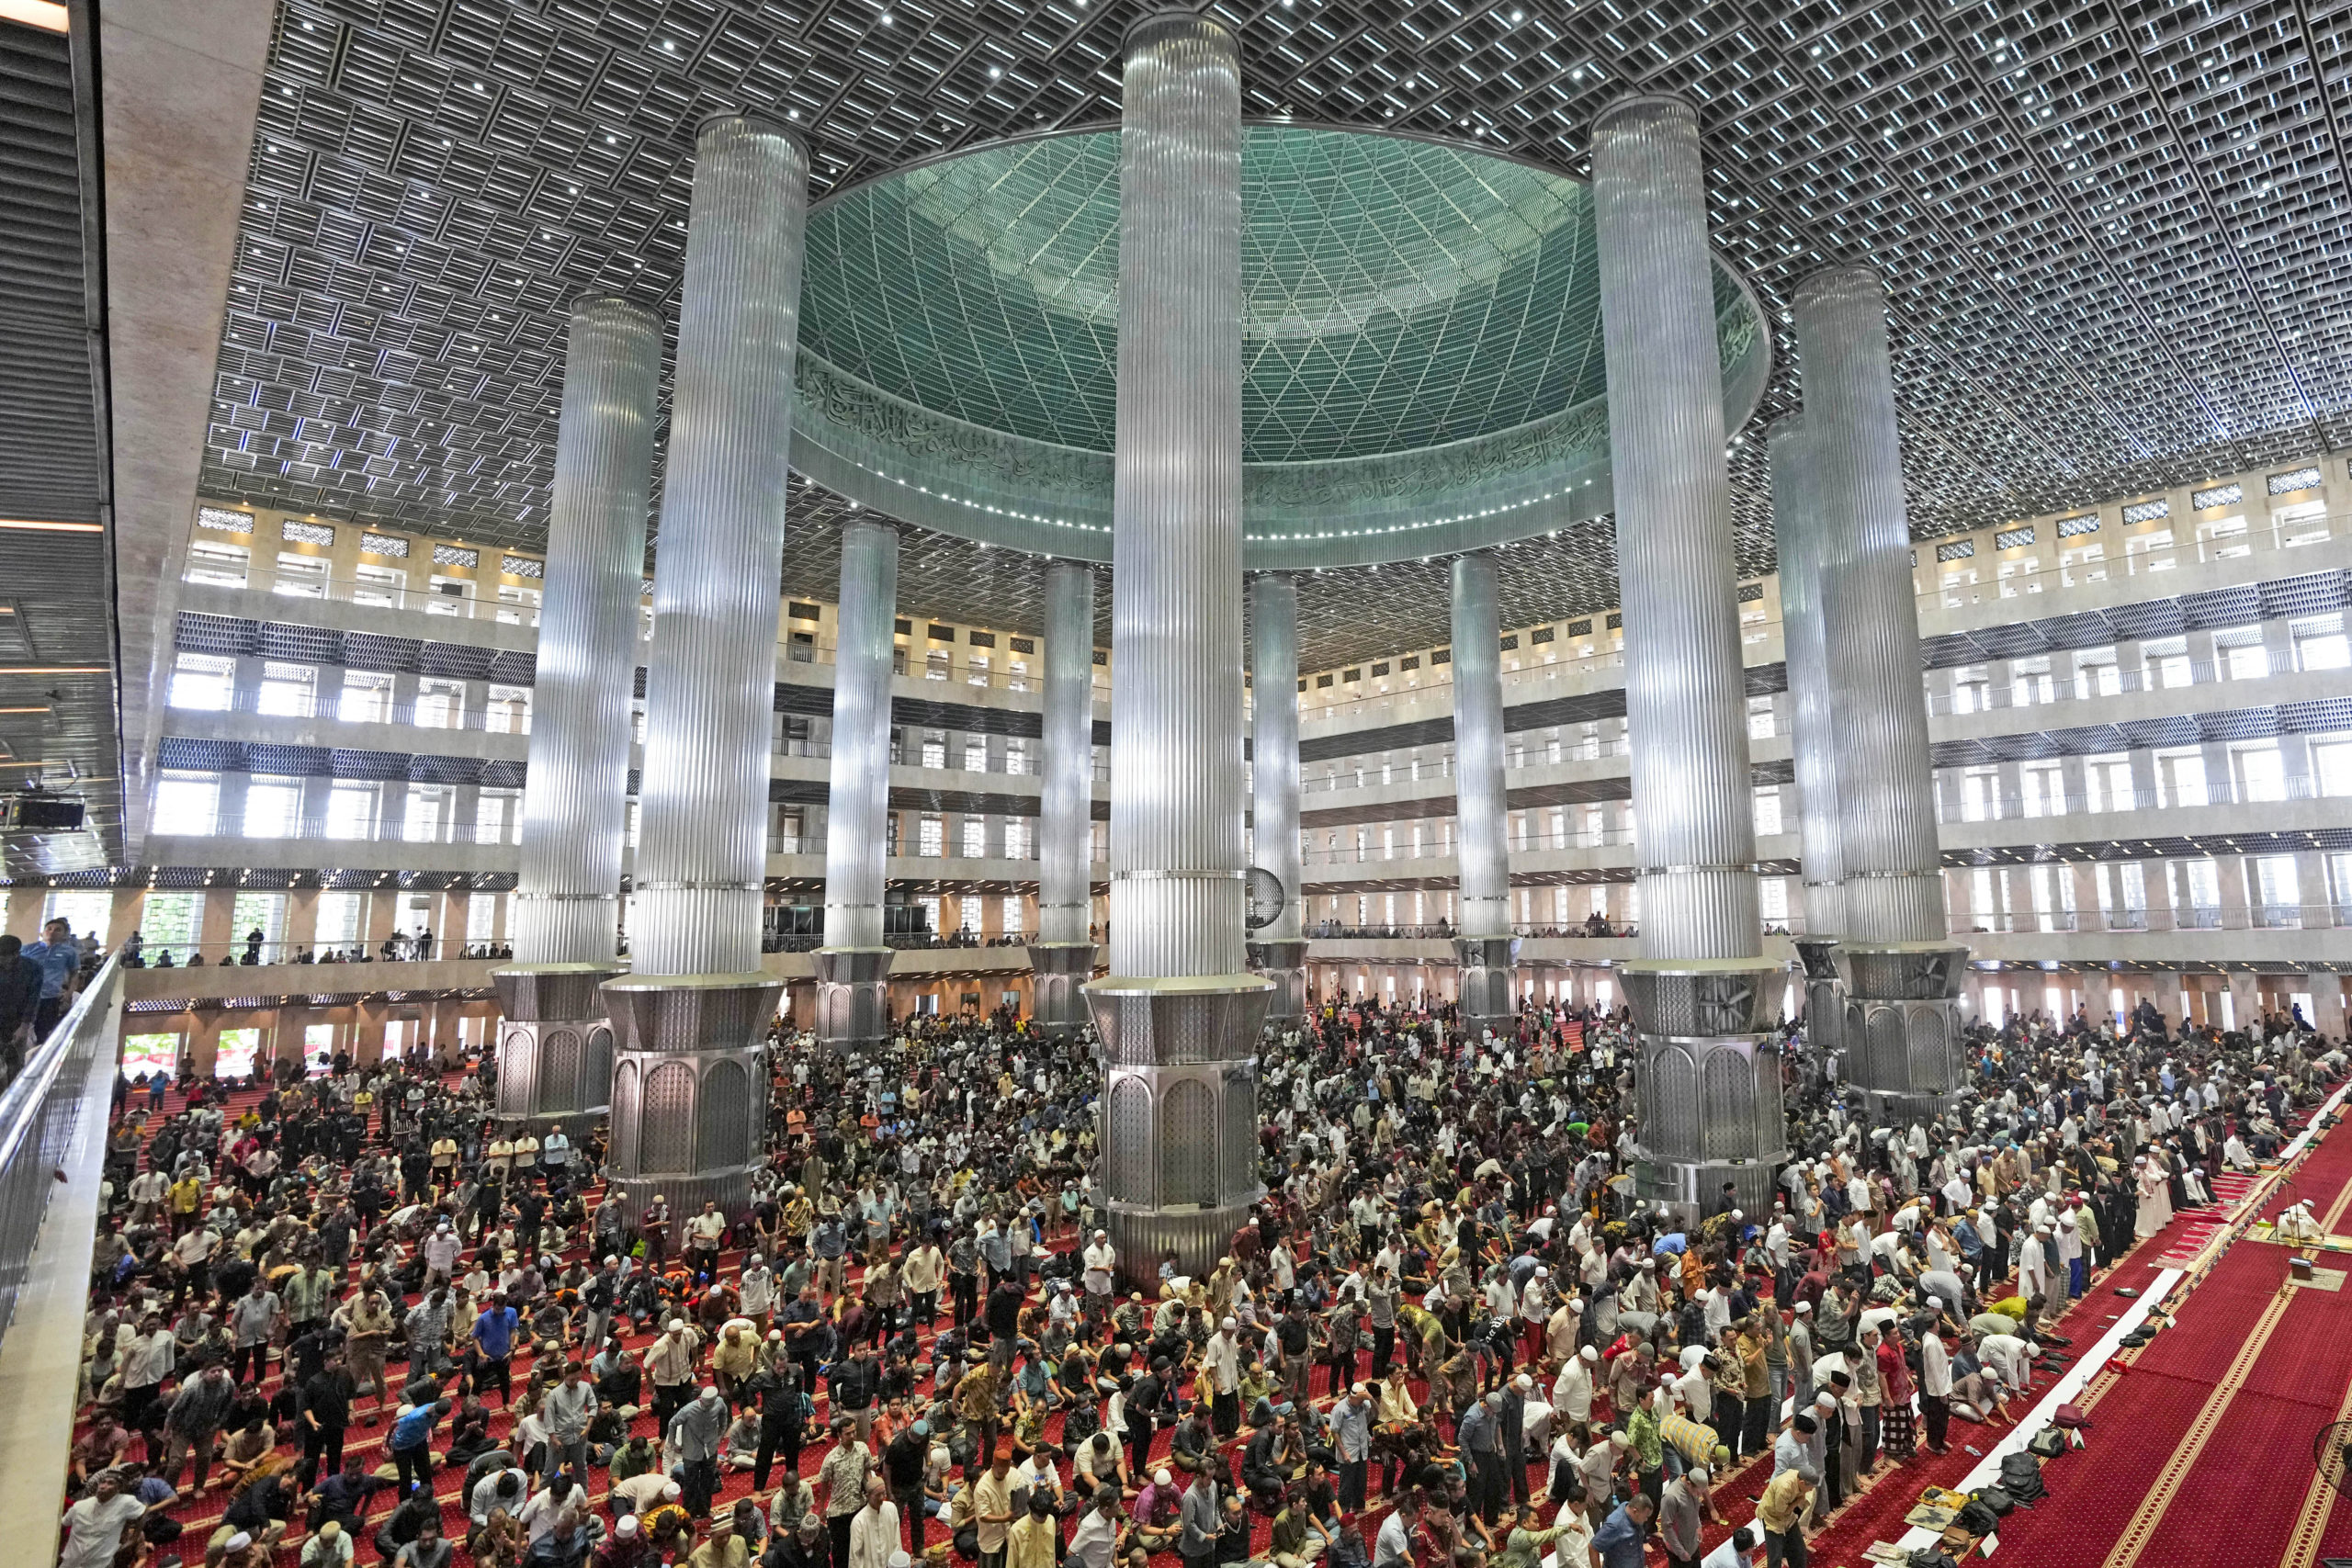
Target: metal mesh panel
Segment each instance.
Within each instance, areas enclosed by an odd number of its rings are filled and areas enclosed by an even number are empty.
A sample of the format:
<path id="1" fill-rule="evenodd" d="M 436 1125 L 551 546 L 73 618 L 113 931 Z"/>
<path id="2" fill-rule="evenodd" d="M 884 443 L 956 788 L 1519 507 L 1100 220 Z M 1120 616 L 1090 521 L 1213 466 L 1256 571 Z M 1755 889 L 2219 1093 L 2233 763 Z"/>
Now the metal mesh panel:
<path id="1" fill-rule="evenodd" d="M 1221 1151 L 1222 1195 L 1229 1198 L 1254 1189 L 1259 1125 L 1256 1110 L 1254 1075 L 1236 1072 L 1225 1079 L 1220 1118 L 1222 1128 Z"/>
<path id="2" fill-rule="evenodd" d="M 612 1088 L 614 1046 L 612 1032 L 608 1026 L 600 1024 L 592 1028 L 587 1036 L 581 1084 L 582 1108 L 606 1103 Z"/>
<path id="3" fill-rule="evenodd" d="M 1909 1087 L 1916 1090 L 1934 1092 L 1950 1087 L 1951 1077 L 1948 1010 L 1938 1006 L 1925 1006 L 1913 1010 L 1908 1021 Z"/>
<path id="4" fill-rule="evenodd" d="M 1123 1201 L 1152 1202 L 1151 1097 L 1148 1085 L 1140 1078 L 1130 1077 L 1119 1079 L 1112 1089 L 1106 1143 L 1107 1180 L 1111 1193 Z"/>
<path id="5" fill-rule="evenodd" d="M 1698 1066 L 1685 1048 L 1671 1043 L 1657 1051 L 1650 1063 L 1647 1119 L 1644 1141 L 1653 1156 L 1695 1158 L 1699 1153 L 1700 1078 Z"/>
<path id="6" fill-rule="evenodd" d="M 624 1061 L 615 1067 L 612 1086 L 609 1123 L 611 1130 L 610 1161 L 616 1170 L 627 1174 L 639 1168 L 638 1158 L 639 1141 L 638 1111 L 639 1066 L 633 1061 Z"/>
<path id="7" fill-rule="evenodd" d="M 578 1109 L 582 1102 L 578 1098 L 582 1049 L 582 1041 L 578 1032 L 567 1029 L 548 1032 L 542 1040 L 537 1063 L 537 1078 L 534 1101 L 537 1113 L 549 1114 Z"/>
<path id="8" fill-rule="evenodd" d="M 1860 1080 L 1871 1088 L 1896 1089 L 1909 1087 L 1905 1023 L 1900 1009 L 1883 1006 L 1872 1011 L 1868 1023 L 1871 1077 Z"/>
<path id="9" fill-rule="evenodd" d="M 698 1168 L 711 1169 L 747 1163 L 750 1156 L 751 1096 L 749 1078 L 741 1063 L 723 1059 L 711 1066 L 704 1077 L 699 1108 Z"/>
<path id="10" fill-rule="evenodd" d="M 500 1097 L 503 1105 L 527 1104 L 534 1086 L 537 1081 L 537 1064 L 532 1031 L 523 1027 L 511 1027 L 503 1032 L 498 1065 L 500 1086 L 506 1092 Z"/>
<path id="11" fill-rule="evenodd" d="M 1747 1056 L 1736 1047 L 1723 1046 L 1711 1051 L 1702 1066 L 1702 1151 L 1708 1158 L 1736 1157 L 1753 1153 L 1753 1072 Z"/>
<path id="12" fill-rule="evenodd" d="M 1160 1101 L 1158 1146 L 1161 1204 L 1210 1203 L 1216 1200 L 1216 1109 L 1211 1089 L 1197 1080 L 1184 1079 L 1170 1086 Z"/>
<path id="13" fill-rule="evenodd" d="M 1786 1131 L 1781 1075 L 1782 1057 L 1777 1050 L 1760 1047 L 1753 1055 L 1753 1123 L 1756 1140 L 1755 1150 L 1759 1156 L 1768 1156 L 1785 1146 Z"/>
<path id="14" fill-rule="evenodd" d="M 693 1169 L 695 1073 L 689 1063 L 662 1062 L 647 1077 L 643 1109 L 639 1117 L 639 1170 L 649 1173 L 683 1173 Z"/>
<path id="15" fill-rule="evenodd" d="M 1869 1076 L 1874 1056 L 1868 1032 L 1866 1010 L 1859 1002 L 1849 1001 L 1847 1005 L 1842 1043 L 1848 1057 L 1844 1065 L 1844 1076 L 1849 1082 L 1875 1081 Z"/>

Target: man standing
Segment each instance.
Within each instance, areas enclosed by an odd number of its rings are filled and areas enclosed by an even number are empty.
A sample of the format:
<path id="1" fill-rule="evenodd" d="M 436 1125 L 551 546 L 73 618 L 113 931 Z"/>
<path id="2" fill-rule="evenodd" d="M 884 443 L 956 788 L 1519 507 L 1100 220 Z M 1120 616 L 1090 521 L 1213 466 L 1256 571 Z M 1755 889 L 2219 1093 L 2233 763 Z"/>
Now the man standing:
<path id="1" fill-rule="evenodd" d="M 236 1396 L 236 1385 L 218 1363 L 207 1365 L 199 1375 L 183 1382 L 165 1417 L 166 1438 L 161 1474 L 165 1481 L 176 1486 L 182 1457 L 193 1456 L 192 1489 L 201 1490 L 215 1454 L 220 1429 Z"/>
<path id="2" fill-rule="evenodd" d="M 324 1365 L 300 1389 L 303 1454 L 300 1475 L 301 1487 L 307 1491 L 316 1484 L 322 1467 L 331 1475 L 342 1470 L 344 1443 L 356 1386 L 339 1348 L 329 1348 Z"/>
<path id="3" fill-rule="evenodd" d="M 697 1335 L 680 1317 L 668 1319 L 663 1333 L 647 1351 L 644 1361 L 645 1371 L 654 1384 L 654 1412 L 657 1425 L 666 1432 L 672 1417 L 686 1401 L 685 1392 L 695 1372 L 699 1345 Z"/>
<path id="4" fill-rule="evenodd" d="M 544 1475 L 550 1480 L 563 1472 L 581 1477 L 589 1473 L 588 1427 L 598 1413 L 599 1404 L 594 1386 L 585 1381 L 580 1361 L 567 1360 L 560 1382 L 545 1393 L 539 1413 L 547 1433 Z"/>
<path id="5" fill-rule="evenodd" d="M 1334 1407 L 1330 1416 L 1331 1440 L 1339 1460 L 1338 1501 L 1342 1512 L 1352 1516 L 1364 1508 L 1370 1438 L 1374 1408 L 1363 1384 L 1358 1382 Z"/>
<path id="6" fill-rule="evenodd" d="M 687 1266 L 690 1271 L 716 1280 L 723 1240 L 727 1228 L 726 1217 L 718 1210 L 715 1201 L 707 1201 L 701 1213 L 692 1217 L 686 1226 Z"/>
<path id="7" fill-rule="evenodd" d="M 729 1410 L 715 1386 L 705 1385 L 696 1398 L 679 1408 L 667 1426 L 667 1436 L 681 1456 L 680 1482 L 687 1512 L 696 1519 L 707 1517 L 718 1485 L 718 1459 L 729 1423 Z"/>
<path id="8" fill-rule="evenodd" d="M 1229 1316 L 1222 1318 L 1218 1332 L 1210 1338 L 1203 1355 L 1213 1378 L 1213 1406 L 1216 1432 L 1221 1438 L 1229 1438 L 1238 1432 L 1240 1416 L 1238 1395 L 1239 1370 L 1238 1320 Z"/>
<path id="9" fill-rule="evenodd" d="M 1643 1568 L 1645 1543 L 1656 1508 L 1647 1495 L 1638 1494 L 1612 1511 L 1591 1540 L 1590 1550 L 1598 1568 Z"/>
<path id="10" fill-rule="evenodd" d="M 278 1296 L 269 1289 L 266 1278 L 257 1272 L 248 1292 L 235 1302 L 229 1313 L 234 1341 L 232 1361 L 232 1376 L 243 1382 L 249 1368 L 253 1383 L 257 1387 L 267 1375 L 270 1345 L 273 1335 L 283 1325 L 284 1316 Z"/>
<path id="11" fill-rule="evenodd" d="M 40 976 L 40 994 L 34 1020 L 33 1037 L 36 1043 L 45 1039 L 57 1023 L 78 984 L 81 953 L 72 936 L 70 923 L 62 918 L 50 919 L 43 928 L 43 940 L 22 948 L 22 957 L 32 964 Z"/>
<path id="12" fill-rule="evenodd" d="M 1702 1466 L 1695 1466 L 1665 1486 L 1657 1512 L 1657 1525 L 1668 1568 L 1698 1568 L 1701 1553 L 1702 1533 L 1708 1506 L 1708 1471 Z"/>

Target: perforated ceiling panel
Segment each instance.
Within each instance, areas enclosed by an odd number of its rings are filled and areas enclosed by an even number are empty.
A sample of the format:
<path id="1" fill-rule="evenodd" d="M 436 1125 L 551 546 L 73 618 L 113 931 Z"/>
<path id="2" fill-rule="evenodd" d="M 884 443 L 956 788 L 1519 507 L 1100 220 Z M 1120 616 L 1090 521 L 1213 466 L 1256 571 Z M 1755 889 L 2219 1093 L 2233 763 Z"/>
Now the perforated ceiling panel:
<path id="1" fill-rule="evenodd" d="M 1430 0 L 1259 0 L 1214 6 L 1241 38 L 1248 113 L 1442 135 L 1582 174 L 1594 114 L 1630 88 L 1676 89 L 1702 107 L 1716 241 L 1778 315 L 1797 278 L 1828 261 L 1868 260 L 1886 272 L 1915 527 L 1928 534 L 2201 479 L 2352 438 L 2342 119 L 2321 70 L 2342 71 L 2352 12 L 2292 4 L 1937 6 L 1897 0 L 1849 16 L 1798 4 L 1527 6 Z M 817 190 L 1010 133 L 1115 120 L 1118 41 L 1138 0 L 288 0 L 272 55 L 209 438 L 208 491 L 535 547 L 540 542 L 560 391 L 561 310 L 582 289 L 612 289 L 670 310 L 683 256 L 691 128 L 704 111 L 751 104 L 810 132 Z M 1601 530 L 1556 541 L 1546 613 L 1615 602 Z M 1771 553 L 1759 442 L 1734 449 L 1743 570 L 1762 570 Z M 1795 358 L 1784 340 L 1765 415 L 1796 406 Z M 1360 573 L 1356 624 L 1388 607 L 1391 584 Z"/>

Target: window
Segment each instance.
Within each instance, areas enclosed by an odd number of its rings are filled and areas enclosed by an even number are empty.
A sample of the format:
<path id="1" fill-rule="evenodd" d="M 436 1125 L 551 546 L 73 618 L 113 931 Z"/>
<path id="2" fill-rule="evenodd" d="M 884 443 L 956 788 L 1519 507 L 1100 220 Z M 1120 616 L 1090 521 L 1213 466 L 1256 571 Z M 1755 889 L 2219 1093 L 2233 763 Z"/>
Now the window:
<path id="1" fill-rule="evenodd" d="M 2271 672 L 2269 656 L 2263 644 L 2261 630 L 2257 627 L 2245 627 L 2221 634 L 2216 637 L 2216 655 L 2222 678 L 2234 681 L 2264 678 Z"/>
<path id="2" fill-rule="evenodd" d="M 439 786 L 424 786 L 413 784 L 408 787 L 403 818 L 403 838 L 410 842 L 434 842 L 440 840 L 444 809 L 448 798 L 448 792 Z"/>
<path id="3" fill-rule="evenodd" d="M 274 957 L 276 945 L 284 940 L 288 898 L 285 893 L 243 893 L 236 894 L 232 911 L 232 942 L 241 955 L 253 932 L 259 931 L 265 946 L 265 960 Z"/>
<path id="4" fill-rule="evenodd" d="M 51 891 L 46 900 L 42 924 L 53 919 L 65 919 L 74 935 L 94 934 L 102 944 L 107 941 L 114 897 L 110 891 L 87 890 Z"/>
<path id="5" fill-rule="evenodd" d="M 265 664 L 258 701 L 258 712 L 264 715 L 295 717 L 312 716 L 317 671 L 314 666 L 271 661 Z"/>
<path id="6" fill-rule="evenodd" d="M 344 840 L 366 840 L 374 838 L 379 791 L 377 784 L 363 783 L 335 783 L 330 790 L 325 830 L 327 838 Z"/>
<path id="7" fill-rule="evenodd" d="M 489 688 L 485 727 L 492 733 L 528 734 L 530 727 L 531 689 L 526 687 L 493 685 Z"/>
<path id="8" fill-rule="evenodd" d="M 542 594 L 540 590 L 513 585 L 501 585 L 497 591 L 498 605 L 493 615 L 500 623 L 537 625 Z"/>
<path id="9" fill-rule="evenodd" d="M 138 928 L 152 964 L 161 949 L 174 949 L 175 963 L 180 961 L 198 939 L 199 895 L 190 892 L 150 892 L 143 902 Z"/>
<path id="10" fill-rule="evenodd" d="M 982 931 L 984 919 L 984 898 L 978 896 L 964 896 L 960 901 L 959 930 L 976 936 Z"/>
<path id="11" fill-rule="evenodd" d="M 420 682 L 413 723 L 423 728 L 453 728 L 461 727 L 465 709 L 463 682 L 446 680 L 429 680 Z"/>
<path id="12" fill-rule="evenodd" d="M 975 653 L 969 656 L 967 670 L 967 683 L 984 687 L 989 683 L 990 669 L 989 658 L 986 655 Z"/>
<path id="13" fill-rule="evenodd" d="M 1003 824 L 1004 859 L 1030 859 L 1031 827 L 1028 819 L 1008 816 Z"/>
<path id="14" fill-rule="evenodd" d="M 2234 514 L 2198 524 L 2196 532 L 2202 559 L 2233 558 L 2250 555 L 2252 548 L 2245 517 L 2242 514 Z"/>
<path id="15" fill-rule="evenodd" d="M 184 578 L 187 582 L 243 589 L 247 583 L 250 552 L 248 547 L 209 539 L 198 539 L 191 544 Z"/>
<path id="16" fill-rule="evenodd" d="M 369 564 L 360 564 L 356 568 L 353 599 L 356 604 L 397 608 L 404 599 L 406 573 L 404 570 Z"/>
<path id="17" fill-rule="evenodd" d="M 2206 773 L 2201 751 L 2189 750 L 2160 754 L 2157 759 L 2160 781 L 2165 788 L 2165 804 L 2171 807 L 2195 807 L 2208 804 Z"/>
<path id="18" fill-rule="evenodd" d="M 499 895 L 477 892 L 469 898 L 465 940 L 469 943 L 481 943 L 493 941 Z"/>
<path id="19" fill-rule="evenodd" d="M 1776 716 L 1773 698 L 1769 696 L 1750 697 L 1747 701 L 1747 728 L 1751 739 L 1770 739 L 1776 734 Z"/>
<path id="20" fill-rule="evenodd" d="M 1784 831 L 1781 792 L 1778 786 L 1768 786 L 1754 790 L 1755 832 L 1759 836 L 1779 834 Z"/>
<path id="21" fill-rule="evenodd" d="M 2135 801 L 2128 757 L 2087 758 L 2085 764 L 2086 808 L 2097 812 L 2132 810 Z"/>
<path id="22" fill-rule="evenodd" d="M 176 1076 L 184 1035 L 177 1033 L 141 1033 L 124 1036 L 121 1072 L 127 1077 L 135 1080 L 151 1073 L 160 1071 L 167 1077 Z"/>
<path id="23" fill-rule="evenodd" d="M 360 940 L 363 893 L 330 891 L 321 893 L 318 898 L 316 941 L 321 947 L 354 944 Z"/>
<path id="24" fill-rule="evenodd" d="M 2272 514 L 2272 523 L 2281 547 L 2291 547 L 2324 541 L 2330 537 L 2330 528 L 2324 502 L 2310 502 L 2279 509 Z"/>
<path id="25" fill-rule="evenodd" d="M 985 858 L 987 852 L 987 833 L 985 818 L 968 814 L 961 820 L 962 855 L 968 859 Z"/>
<path id="26" fill-rule="evenodd" d="M 939 816 L 926 814 L 919 819 L 918 855 L 925 857 L 939 857 L 944 854 L 944 820 Z"/>
<path id="27" fill-rule="evenodd" d="M 212 1077 L 220 1080 L 247 1078 L 252 1075 L 259 1048 L 260 1031 L 255 1028 L 225 1029 L 219 1032 Z"/>
<path id="28" fill-rule="evenodd" d="M 945 738 L 943 732 L 933 731 L 924 733 L 922 740 L 921 765 L 925 768 L 944 769 L 946 765 Z"/>
<path id="29" fill-rule="evenodd" d="M 248 788 L 243 829 L 245 836 L 253 838 L 293 838 L 301 836 L 299 826 L 303 782 L 298 778 L 254 775 Z"/>
<path id="30" fill-rule="evenodd" d="M 1026 931 L 1023 899 L 1017 894 L 1003 897 L 1001 907 L 1002 931 L 1006 935 L 1017 935 Z"/>
<path id="31" fill-rule="evenodd" d="M 2319 616 L 2300 618 L 2290 623 L 2290 629 L 2296 668 L 2304 671 L 2341 670 L 2352 666 L 2352 648 L 2348 648 L 2341 612 Z"/>
<path id="32" fill-rule="evenodd" d="M 924 678 L 928 680 L 945 681 L 950 677 L 951 656 L 944 650 L 933 649 L 926 654 Z"/>
<path id="33" fill-rule="evenodd" d="M 430 577 L 430 590 L 425 605 L 428 615 L 460 615 L 469 614 L 465 602 L 472 597 L 473 583 L 467 580 L 434 574 Z"/>
<path id="34" fill-rule="evenodd" d="M 341 721 L 354 723 L 380 723 L 389 721 L 393 690 L 393 678 L 387 674 L 359 671 L 346 671 L 335 715 Z"/>
<path id="35" fill-rule="evenodd" d="M 2235 750 L 2233 758 L 2240 784 L 2239 800 L 2245 803 L 2277 802 L 2287 798 L 2282 757 L 2275 742 Z"/>
<path id="36" fill-rule="evenodd" d="M 987 745 L 985 739 L 979 736 L 967 736 L 964 747 L 962 767 L 964 771 L 984 773 L 988 771 Z"/>
<path id="37" fill-rule="evenodd" d="M 2292 855 L 2262 856 L 2254 860 L 2255 881 L 2260 909 L 2259 924 L 2266 927 L 2295 927 L 2301 924 L 2301 897 L 2297 864 Z"/>
<path id="38" fill-rule="evenodd" d="M 2338 739 L 2312 745 L 2312 759 L 2316 794 L 2327 796 L 2352 795 L 2352 740 Z"/>
<path id="39" fill-rule="evenodd" d="M 226 711 L 232 705 L 235 661 L 232 658 L 187 652 L 177 654 L 169 691 L 170 706 L 211 711 Z"/>
<path id="40" fill-rule="evenodd" d="M 328 593 L 329 562 L 325 558 L 293 552 L 282 552 L 278 555 L 273 590 L 277 595 L 316 599 L 324 599 Z"/>
<path id="41" fill-rule="evenodd" d="M 208 835 L 216 831 L 219 783 L 218 774 L 166 773 L 158 783 L 153 806 L 153 829 L 164 834 Z"/>
<path id="42" fill-rule="evenodd" d="M 516 835 L 509 830 L 519 826 L 520 797 L 513 793 L 482 791 L 477 800 L 475 841 L 486 844 L 502 844 L 516 840 Z"/>

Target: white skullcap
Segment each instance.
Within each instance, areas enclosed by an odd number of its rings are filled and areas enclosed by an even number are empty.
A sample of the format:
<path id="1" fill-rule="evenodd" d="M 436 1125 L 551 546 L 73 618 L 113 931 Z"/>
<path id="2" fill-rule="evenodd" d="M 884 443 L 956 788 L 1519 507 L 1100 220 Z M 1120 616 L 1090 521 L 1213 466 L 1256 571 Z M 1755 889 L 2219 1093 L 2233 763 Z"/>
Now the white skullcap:
<path id="1" fill-rule="evenodd" d="M 665 1324 L 665 1330 L 669 1332 L 675 1332 L 682 1331 L 685 1326 L 684 1320 L 672 1316 Z"/>
<path id="2" fill-rule="evenodd" d="M 1582 1348 L 1579 1353 L 1581 1358 L 1589 1362 L 1597 1362 L 1599 1359 L 1599 1354 L 1595 1347 L 1588 1345 Z"/>
<path id="3" fill-rule="evenodd" d="M 1526 1373 L 1521 1373 L 1514 1378 L 1514 1386 L 1523 1392 L 1533 1387 L 1532 1379 Z"/>
<path id="4" fill-rule="evenodd" d="M 1232 1332 L 1238 1329 L 1238 1320 L 1231 1316 L 1227 1316 L 1221 1320 L 1221 1327 L 1224 1331 Z"/>
<path id="5" fill-rule="evenodd" d="M 232 1552 L 245 1551 L 252 1543 L 252 1536 L 244 1531 L 240 1531 L 231 1537 L 225 1544 L 225 1551 Z"/>
<path id="6" fill-rule="evenodd" d="M 621 1539 L 628 1539 L 635 1536 L 639 1529 L 639 1522 L 635 1515 L 625 1515 L 615 1525 L 615 1534 Z"/>
<path id="7" fill-rule="evenodd" d="M 1162 1486 L 1172 1484 L 1171 1472 L 1163 1466 L 1153 1472 L 1153 1479 L 1156 1483 Z"/>

